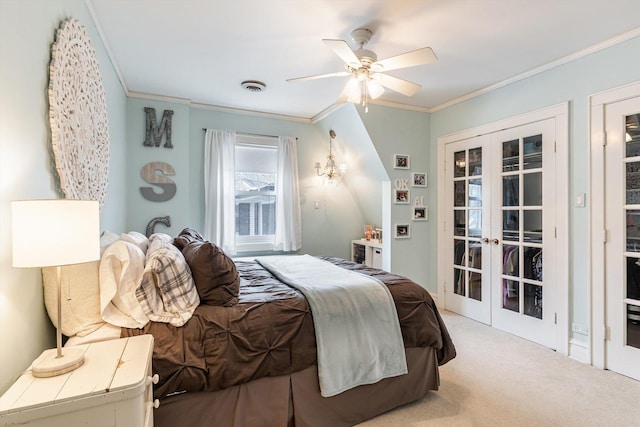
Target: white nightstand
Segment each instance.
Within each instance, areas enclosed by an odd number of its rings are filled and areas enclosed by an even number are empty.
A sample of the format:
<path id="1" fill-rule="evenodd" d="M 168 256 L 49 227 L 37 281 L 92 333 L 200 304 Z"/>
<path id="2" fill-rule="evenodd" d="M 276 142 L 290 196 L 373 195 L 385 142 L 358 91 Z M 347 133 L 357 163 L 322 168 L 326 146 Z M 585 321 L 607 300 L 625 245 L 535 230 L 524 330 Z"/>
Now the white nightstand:
<path id="1" fill-rule="evenodd" d="M 111 426 L 126 427 L 153 427 L 153 409 L 154 405 L 152 387 L 153 382 L 151 365 L 153 349 L 153 338 L 150 334 L 89 344 L 78 347 L 86 348 L 84 364 L 72 372 L 49 378 L 34 378 L 28 369 L 0 399 L 0 426 L 21 425 L 49 427 L 64 427 L 85 425 L 95 427 Z"/>
<path id="2" fill-rule="evenodd" d="M 358 240 L 352 240 L 351 255 L 353 262 L 360 263 L 370 267 L 382 269 L 382 243 L 376 240 L 369 240 L 362 239 Z"/>

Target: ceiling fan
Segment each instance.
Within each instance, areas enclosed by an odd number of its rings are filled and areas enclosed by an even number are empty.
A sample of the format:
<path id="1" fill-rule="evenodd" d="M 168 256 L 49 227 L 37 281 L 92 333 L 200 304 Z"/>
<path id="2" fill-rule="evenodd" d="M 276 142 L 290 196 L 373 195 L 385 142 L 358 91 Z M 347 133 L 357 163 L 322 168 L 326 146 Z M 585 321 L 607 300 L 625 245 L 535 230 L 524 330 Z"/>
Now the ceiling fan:
<path id="1" fill-rule="evenodd" d="M 360 46 L 356 51 L 352 50 L 344 40 L 328 39 L 323 39 L 324 43 L 339 57 L 346 63 L 346 71 L 288 79 L 288 82 L 334 77 L 351 76 L 337 100 L 337 103 L 351 102 L 356 103 L 362 102 L 367 112 L 367 98 L 376 99 L 384 92 L 385 87 L 406 96 L 412 96 L 420 89 L 421 85 L 386 74 L 387 71 L 431 63 L 437 61 L 437 57 L 431 48 L 426 47 L 387 58 L 379 61 L 375 52 L 363 48 L 371 39 L 373 32 L 366 28 L 359 28 L 351 31 L 351 37 Z"/>

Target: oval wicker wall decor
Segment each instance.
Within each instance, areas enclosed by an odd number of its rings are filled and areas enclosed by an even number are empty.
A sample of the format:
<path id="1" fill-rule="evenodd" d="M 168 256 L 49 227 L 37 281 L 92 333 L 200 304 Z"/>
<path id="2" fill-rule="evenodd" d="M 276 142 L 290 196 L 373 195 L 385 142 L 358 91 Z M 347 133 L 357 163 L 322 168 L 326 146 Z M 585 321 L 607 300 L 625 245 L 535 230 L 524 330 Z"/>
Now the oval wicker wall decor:
<path id="1" fill-rule="evenodd" d="M 52 135 L 52 146 L 61 187 L 67 199 L 98 200 L 101 208 L 105 200 L 109 171 L 109 131 L 105 95 L 101 76 L 94 49 L 84 27 L 75 19 L 68 19 L 62 23 L 56 34 L 56 40 L 52 46 L 52 57 L 49 69 L 49 116 Z"/>

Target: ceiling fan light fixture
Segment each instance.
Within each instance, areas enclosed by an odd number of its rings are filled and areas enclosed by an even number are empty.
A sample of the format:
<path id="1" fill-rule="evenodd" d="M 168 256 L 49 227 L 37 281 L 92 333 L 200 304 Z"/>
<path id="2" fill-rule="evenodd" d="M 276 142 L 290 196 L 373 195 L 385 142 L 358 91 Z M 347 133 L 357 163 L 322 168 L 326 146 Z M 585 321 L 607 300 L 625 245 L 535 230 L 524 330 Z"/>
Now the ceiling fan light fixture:
<path id="1" fill-rule="evenodd" d="M 347 98 L 347 102 L 354 103 L 360 103 L 362 94 L 362 90 L 360 82 L 361 81 L 355 76 L 349 80 L 346 86 L 346 91 L 345 91 Z"/>
<path id="2" fill-rule="evenodd" d="M 376 79 L 370 78 L 367 82 L 367 91 L 370 98 L 374 100 L 378 98 L 384 93 L 384 89 L 380 82 Z"/>
<path id="3" fill-rule="evenodd" d="M 429 46 L 378 60 L 377 55 L 374 51 L 364 48 L 373 36 L 373 32 L 366 28 L 358 28 L 352 31 L 351 35 L 359 49 L 353 50 L 344 40 L 328 39 L 322 40 L 344 63 L 347 69 L 341 72 L 307 76 L 286 80 L 291 81 L 309 80 L 330 77 L 337 77 L 350 76 L 349 80 L 338 97 L 336 103 L 341 104 L 345 102 L 361 104 L 365 112 L 368 112 L 368 102 L 382 96 L 386 88 L 405 96 L 412 96 L 423 86 L 385 73 L 402 68 L 413 67 L 434 62 L 438 60 L 433 51 Z"/>

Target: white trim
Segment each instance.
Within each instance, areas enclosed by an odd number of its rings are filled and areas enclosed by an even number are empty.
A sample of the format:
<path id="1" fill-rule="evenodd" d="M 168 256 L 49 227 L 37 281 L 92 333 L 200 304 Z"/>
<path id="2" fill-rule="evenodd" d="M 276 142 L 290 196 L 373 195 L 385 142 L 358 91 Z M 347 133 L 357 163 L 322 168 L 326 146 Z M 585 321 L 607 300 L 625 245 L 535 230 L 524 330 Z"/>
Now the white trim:
<path id="1" fill-rule="evenodd" d="M 590 238 L 588 263 L 590 267 L 590 294 L 589 309 L 591 314 L 590 328 L 591 332 L 591 362 L 594 366 L 602 369 L 606 369 L 605 325 L 606 327 L 605 246 L 604 242 L 606 225 L 605 218 L 605 170 L 604 166 L 605 156 L 603 143 L 605 126 L 605 109 L 607 104 L 611 104 L 640 96 L 640 81 L 597 93 L 589 97 L 589 115 L 588 119 L 589 131 L 589 191 L 591 195 L 591 201 L 589 209 L 589 220 Z"/>
<path id="2" fill-rule="evenodd" d="M 111 49 L 109 45 L 92 3 L 91 0 L 85 0 L 85 3 L 94 25 L 98 33 L 106 52 L 113 67 L 123 90 L 126 94 L 128 91 L 127 86 L 125 80 L 117 63 Z"/>
<path id="3" fill-rule="evenodd" d="M 575 360 L 586 364 L 590 364 L 590 350 L 589 346 L 581 342 L 571 339 L 569 343 L 569 352 L 568 356 Z"/>
<path id="4" fill-rule="evenodd" d="M 311 116 L 310 123 L 315 124 L 327 117 L 334 112 L 340 109 L 344 104 L 332 104 L 318 113 L 312 117 Z"/>
<path id="5" fill-rule="evenodd" d="M 249 110 L 206 104 L 194 102 L 190 101 L 190 105 L 195 108 L 206 110 L 211 110 L 243 115 L 247 115 L 256 117 L 260 117 L 283 120 L 306 123 L 311 123 L 311 119 L 298 116 L 294 116 L 281 114 L 271 113 Z"/>
<path id="6" fill-rule="evenodd" d="M 134 98 L 157 101 L 187 105 L 191 105 L 191 101 L 189 99 L 160 95 L 144 93 L 132 91 L 127 91 L 126 94 L 127 97 Z"/>
<path id="7" fill-rule="evenodd" d="M 374 100 L 368 101 L 369 105 L 377 105 L 406 110 L 422 112 L 428 113 L 432 112 L 432 109 L 428 107 L 418 106 L 388 101 L 381 100 L 381 99 Z"/>
<path id="8" fill-rule="evenodd" d="M 487 124 L 446 135 L 437 138 L 438 190 L 438 253 L 445 253 L 445 232 L 446 204 L 444 200 L 446 194 L 444 165 L 445 161 L 445 148 L 446 144 L 519 126 L 551 118 L 555 119 L 557 148 L 556 155 L 556 174 L 558 185 L 556 189 L 557 253 L 569 253 L 569 158 L 568 154 L 569 146 L 569 102 L 565 102 Z M 558 263 L 558 267 L 557 322 L 556 351 L 567 356 L 569 352 L 569 263 Z M 445 276 L 448 272 L 443 257 L 438 257 L 437 278 L 438 299 L 445 305 Z"/>

